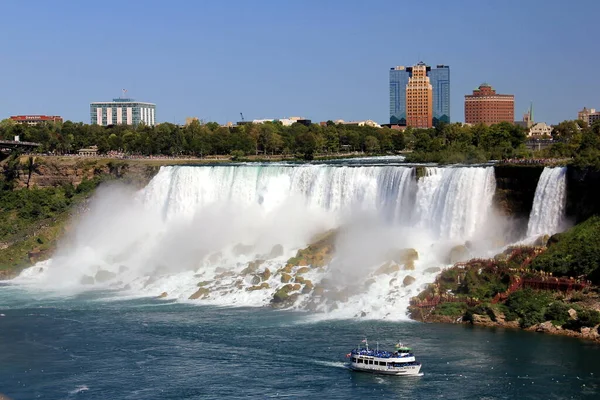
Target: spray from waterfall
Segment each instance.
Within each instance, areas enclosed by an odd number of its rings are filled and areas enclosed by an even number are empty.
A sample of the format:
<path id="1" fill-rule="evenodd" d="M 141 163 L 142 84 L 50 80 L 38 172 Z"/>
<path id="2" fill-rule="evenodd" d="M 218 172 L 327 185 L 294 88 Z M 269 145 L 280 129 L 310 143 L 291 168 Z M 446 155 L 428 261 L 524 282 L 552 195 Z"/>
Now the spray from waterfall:
<path id="1" fill-rule="evenodd" d="M 196 294 L 202 302 L 226 305 L 266 305 L 286 284 L 296 300 L 295 307 L 334 312 L 343 317 L 365 315 L 376 318 L 398 318 L 403 316 L 410 299 L 435 278 L 436 272 L 448 262 L 448 251 L 456 245 L 468 247 L 469 256 L 489 256 L 500 228 L 491 207 L 495 184 L 493 167 L 426 168 L 425 174 L 417 179 L 416 168 L 403 166 L 261 165 L 182 167 L 163 167 L 145 189 L 135 193 L 117 185 L 99 189 L 87 214 L 65 240 L 52 260 L 24 272 L 21 278 L 45 288 L 84 290 L 100 286 L 151 296 L 163 295 L 184 301 Z M 312 242 L 317 235 L 329 230 L 335 231 L 335 254 L 330 263 L 319 267 L 287 266 L 287 261 Z M 402 253 L 419 255 L 406 265 L 390 264 L 390 254 Z M 326 291 L 317 294 L 319 285 Z"/>

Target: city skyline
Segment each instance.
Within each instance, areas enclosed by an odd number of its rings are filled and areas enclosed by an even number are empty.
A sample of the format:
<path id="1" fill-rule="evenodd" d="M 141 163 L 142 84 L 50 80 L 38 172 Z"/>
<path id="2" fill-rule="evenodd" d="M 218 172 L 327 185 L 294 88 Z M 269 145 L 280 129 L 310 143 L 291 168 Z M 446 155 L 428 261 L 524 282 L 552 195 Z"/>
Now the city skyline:
<path id="1" fill-rule="evenodd" d="M 27 24 L 9 18 L 4 26 L 8 33 L 1 40 L 8 55 L 0 67 L 2 77 L 0 108 L 4 116 L 30 114 L 61 115 L 66 120 L 89 122 L 89 102 L 114 97 L 126 86 L 131 97 L 153 102 L 161 108 L 159 122 L 183 123 L 189 115 L 222 123 L 238 120 L 241 111 L 247 119 L 276 118 L 301 114 L 315 121 L 331 119 L 389 121 L 388 67 L 395 65 L 413 65 L 421 61 L 452 66 L 451 122 L 464 122 L 464 96 L 486 80 L 514 95 L 516 119 L 534 102 L 537 120 L 554 123 L 573 118 L 582 107 L 600 108 L 600 82 L 594 79 L 594 67 L 600 60 L 598 53 L 583 50 L 581 38 L 593 37 L 594 16 L 600 5 L 593 1 L 582 1 L 576 19 L 563 18 L 575 10 L 560 1 L 490 4 L 467 0 L 459 5 L 438 1 L 421 4 L 376 1 L 366 4 L 357 1 L 289 2 L 264 1 L 251 4 L 239 1 L 207 2 L 175 2 L 167 7 L 156 1 L 144 2 L 147 13 L 140 19 L 138 11 L 141 2 L 115 2 L 109 0 L 102 5 L 86 3 L 50 4 L 40 1 L 5 4 L 7 14 L 20 15 L 27 10 Z M 106 38 L 135 32 L 144 38 L 132 46 L 121 46 Z M 398 25 L 393 9 L 405 15 L 427 15 L 427 22 L 404 20 Z M 565 29 L 557 29 L 546 21 L 563 20 Z M 566 59 L 576 66 L 577 74 L 567 73 Z M 111 18 L 112 9 L 119 9 L 120 18 Z"/>

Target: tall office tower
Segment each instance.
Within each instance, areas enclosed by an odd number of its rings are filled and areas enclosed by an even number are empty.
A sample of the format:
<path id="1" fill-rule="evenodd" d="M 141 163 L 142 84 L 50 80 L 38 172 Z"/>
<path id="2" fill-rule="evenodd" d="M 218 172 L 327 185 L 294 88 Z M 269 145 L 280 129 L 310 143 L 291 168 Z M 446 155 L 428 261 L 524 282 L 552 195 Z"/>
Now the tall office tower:
<path id="1" fill-rule="evenodd" d="M 90 112 L 91 124 L 96 124 L 104 126 L 113 125 L 137 125 L 141 123 L 151 126 L 155 126 L 156 110 L 156 105 L 152 103 L 139 102 L 129 98 L 117 98 L 110 102 L 92 102 L 90 105 Z"/>
<path id="2" fill-rule="evenodd" d="M 450 71 L 449 66 L 443 65 L 437 65 L 435 69 L 421 62 L 415 66 L 411 67 L 398 66 L 390 69 L 389 77 L 390 87 L 390 124 L 407 125 L 406 106 L 406 87 L 415 67 L 425 67 L 427 75 L 432 86 L 432 100 L 433 110 L 432 123 L 434 126 L 441 122 L 450 123 Z"/>
<path id="3" fill-rule="evenodd" d="M 409 80 L 406 90 L 406 125 L 417 128 L 429 128 L 433 126 L 433 101 L 432 86 L 427 75 L 427 68 L 424 64 L 414 66 L 412 70 L 412 75 Z"/>

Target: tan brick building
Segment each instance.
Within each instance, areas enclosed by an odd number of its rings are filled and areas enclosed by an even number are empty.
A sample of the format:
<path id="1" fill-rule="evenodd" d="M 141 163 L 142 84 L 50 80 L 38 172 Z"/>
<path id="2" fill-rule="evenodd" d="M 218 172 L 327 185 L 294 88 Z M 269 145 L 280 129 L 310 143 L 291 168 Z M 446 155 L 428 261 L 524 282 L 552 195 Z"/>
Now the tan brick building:
<path id="1" fill-rule="evenodd" d="M 483 83 L 470 95 L 465 95 L 465 123 L 472 124 L 476 124 L 481 123 L 489 125 L 504 122 L 514 123 L 514 95 L 498 94 L 488 83 Z"/>
<path id="2" fill-rule="evenodd" d="M 427 67 L 423 64 L 418 64 L 412 68 L 412 75 L 409 79 L 406 89 L 406 125 L 410 127 L 421 128 L 431 128 L 433 125 L 433 101 L 432 86 L 427 75 Z"/>

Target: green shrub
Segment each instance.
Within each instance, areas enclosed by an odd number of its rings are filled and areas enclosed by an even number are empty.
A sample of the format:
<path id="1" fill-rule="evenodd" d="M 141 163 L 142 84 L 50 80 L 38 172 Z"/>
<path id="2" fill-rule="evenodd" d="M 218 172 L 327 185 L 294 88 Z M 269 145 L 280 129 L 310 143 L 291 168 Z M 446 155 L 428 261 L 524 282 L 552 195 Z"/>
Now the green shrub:
<path id="1" fill-rule="evenodd" d="M 568 312 L 569 308 L 566 304 L 560 301 L 555 301 L 547 307 L 545 314 L 544 313 L 545 320 L 551 320 L 554 325 L 562 326 L 568 321 L 570 316 Z"/>
<path id="2" fill-rule="evenodd" d="M 458 317 L 464 314 L 467 308 L 466 303 L 457 302 L 455 303 L 449 302 L 445 303 L 442 303 L 435 308 L 435 314 L 452 317 Z"/>
<path id="3" fill-rule="evenodd" d="M 529 289 L 523 289 L 515 292 L 510 295 L 506 302 L 506 306 L 514 313 L 519 316 L 521 327 L 526 328 L 538 323 L 544 322 L 544 316 L 546 308 L 552 300 L 550 293 L 540 291 L 536 291 Z"/>

